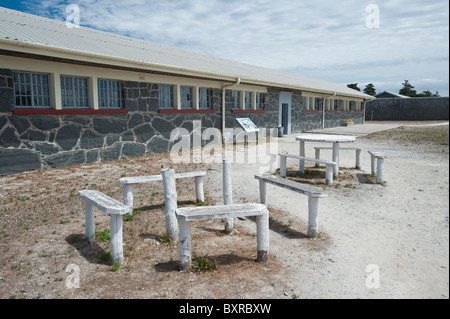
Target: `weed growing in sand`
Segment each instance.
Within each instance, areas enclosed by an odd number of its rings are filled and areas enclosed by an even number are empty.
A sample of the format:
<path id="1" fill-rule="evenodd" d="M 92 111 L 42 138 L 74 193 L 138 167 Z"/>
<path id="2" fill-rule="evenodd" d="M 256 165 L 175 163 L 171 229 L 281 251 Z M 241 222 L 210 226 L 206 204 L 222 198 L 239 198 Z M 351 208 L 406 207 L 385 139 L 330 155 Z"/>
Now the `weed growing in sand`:
<path id="1" fill-rule="evenodd" d="M 115 263 L 111 266 L 111 271 L 114 272 L 118 270 L 119 270 L 120 266 L 119 264 Z"/>
<path id="2" fill-rule="evenodd" d="M 169 245 L 169 246 L 173 244 L 173 242 L 171 238 L 164 234 L 164 235 L 159 236 L 158 235 L 156 239 L 160 242 L 164 244 Z"/>
<path id="3" fill-rule="evenodd" d="M 101 231 L 95 231 L 95 240 L 98 242 L 106 242 L 110 241 L 111 237 L 110 236 L 110 230 L 106 228 L 107 229 L 105 229 Z"/>
<path id="4" fill-rule="evenodd" d="M 198 271 L 211 271 L 216 270 L 216 265 L 215 260 L 208 258 L 207 255 L 206 255 L 202 257 L 194 254 L 193 258 L 192 259 L 192 268 Z"/>

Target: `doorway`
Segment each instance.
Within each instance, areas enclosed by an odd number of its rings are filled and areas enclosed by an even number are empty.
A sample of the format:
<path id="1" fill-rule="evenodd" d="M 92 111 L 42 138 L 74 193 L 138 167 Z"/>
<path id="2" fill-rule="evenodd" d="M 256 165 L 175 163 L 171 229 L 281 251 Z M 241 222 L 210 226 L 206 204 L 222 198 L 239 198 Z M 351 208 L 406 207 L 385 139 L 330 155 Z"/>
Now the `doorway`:
<path id="1" fill-rule="evenodd" d="M 282 103 L 281 121 L 281 125 L 283 128 L 283 134 L 288 134 L 289 118 L 288 120 L 289 112 L 289 104 L 287 103 Z"/>
<path id="2" fill-rule="evenodd" d="M 279 99 L 279 126 L 283 126 L 283 134 L 290 134 L 291 132 L 291 114 L 292 96 L 292 92 L 280 92 Z"/>

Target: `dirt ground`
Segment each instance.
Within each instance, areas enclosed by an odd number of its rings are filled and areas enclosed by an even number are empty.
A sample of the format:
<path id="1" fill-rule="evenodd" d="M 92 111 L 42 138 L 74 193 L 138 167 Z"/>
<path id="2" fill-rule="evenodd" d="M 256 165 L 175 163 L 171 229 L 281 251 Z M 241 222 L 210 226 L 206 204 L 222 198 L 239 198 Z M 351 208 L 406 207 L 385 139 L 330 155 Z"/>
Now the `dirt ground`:
<path id="1" fill-rule="evenodd" d="M 173 163 L 168 153 L 108 162 L 30 172 L 0 177 L 0 299 L 72 298 L 81 299 L 136 298 L 260 299 L 327 298 L 449 298 L 449 232 L 448 228 L 449 206 L 449 131 L 448 126 L 434 127 L 403 127 L 358 138 L 354 145 L 363 148 L 363 166 L 361 170 L 354 169 L 354 152 L 340 151 L 341 174 L 331 187 L 324 184 L 324 168 L 307 167 L 308 174 L 298 178 L 296 161 L 288 162 L 289 177 L 325 189 L 330 196 L 319 201 L 319 239 L 307 238 L 307 197 L 280 188 L 268 187 L 268 205 L 270 213 L 270 257 L 267 263 L 256 263 L 256 227 L 254 219 L 235 219 L 235 231 L 231 236 L 223 233 L 223 221 L 194 222 L 192 230 L 194 254 L 215 261 L 215 271 L 178 272 L 178 243 L 171 243 L 165 236 L 164 200 L 162 181 L 134 186 L 134 212 L 132 218 L 125 219 L 123 231 L 125 262 L 117 269 L 110 263 L 110 241 L 102 237 L 109 229 L 109 216 L 96 210 L 97 241 L 89 244 L 85 239 L 84 203 L 77 195 L 78 190 L 89 189 L 98 190 L 120 201 L 124 192 L 117 180 L 122 177 L 159 174 L 162 168 L 173 168 L 176 172 L 205 170 L 205 205 L 222 204 L 222 180 L 221 163 Z M 259 202 L 259 188 L 253 174 L 264 171 L 268 163 L 266 158 L 264 163 L 233 163 L 233 203 Z M 368 149 L 383 151 L 388 157 L 385 163 L 385 184 L 376 184 L 371 176 Z M 191 206 L 195 204 L 194 180 L 177 180 L 178 206 Z M 294 134 L 276 140 L 284 150 L 299 152 Z M 72 278 L 79 273 L 79 288 L 75 287 Z M 256 146 L 251 145 L 243 151 L 252 154 Z M 308 142 L 306 152 L 313 155 L 312 145 Z"/>

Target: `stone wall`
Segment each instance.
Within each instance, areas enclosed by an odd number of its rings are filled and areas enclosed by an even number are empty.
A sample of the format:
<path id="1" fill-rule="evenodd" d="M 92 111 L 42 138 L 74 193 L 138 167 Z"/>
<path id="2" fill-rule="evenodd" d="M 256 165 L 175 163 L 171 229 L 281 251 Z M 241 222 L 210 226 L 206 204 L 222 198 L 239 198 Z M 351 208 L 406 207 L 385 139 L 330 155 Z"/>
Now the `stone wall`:
<path id="1" fill-rule="evenodd" d="M 376 121 L 393 120 L 395 121 L 400 120 L 410 121 L 425 120 L 449 120 L 449 97 L 432 97 L 428 98 L 421 97 L 417 98 L 380 98 L 367 103 L 365 119 L 368 120 L 378 120 Z"/>

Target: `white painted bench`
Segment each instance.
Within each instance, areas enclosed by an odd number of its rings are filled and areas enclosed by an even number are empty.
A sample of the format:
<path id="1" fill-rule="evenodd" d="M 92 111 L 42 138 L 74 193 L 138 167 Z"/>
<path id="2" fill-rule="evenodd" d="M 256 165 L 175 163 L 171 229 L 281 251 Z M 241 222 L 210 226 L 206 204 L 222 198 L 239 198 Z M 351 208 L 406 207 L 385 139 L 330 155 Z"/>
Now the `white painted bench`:
<path id="1" fill-rule="evenodd" d="M 355 168 L 357 169 L 361 169 L 361 148 L 353 147 L 346 147 L 344 148 L 339 148 L 339 150 L 355 150 L 356 156 L 356 161 Z M 331 150 L 334 148 L 330 147 L 314 147 L 315 151 L 315 157 L 316 159 L 320 159 L 320 150 L 322 149 Z M 318 167 L 320 163 L 316 163 L 316 167 Z"/>
<path id="2" fill-rule="evenodd" d="M 123 196 L 125 204 L 133 208 L 133 185 L 158 181 L 163 181 L 163 177 L 160 173 L 159 175 L 142 176 L 132 177 L 128 177 L 120 178 L 119 181 L 120 184 L 124 185 L 124 194 Z M 175 173 L 175 179 L 186 178 L 195 178 L 195 184 L 196 198 L 197 202 L 203 202 L 204 200 L 203 181 L 203 177 L 207 175 L 205 171 L 192 171 L 194 172 Z"/>
<path id="3" fill-rule="evenodd" d="M 123 221 L 122 215 L 129 214 L 132 212 L 132 208 L 96 190 L 83 190 L 78 192 L 79 197 L 85 201 L 85 215 L 86 235 L 89 242 L 95 241 L 94 206 L 111 216 L 110 217 L 111 255 L 113 262 L 119 264 L 123 262 L 123 239 L 122 235 Z"/>
<path id="4" fill-rule="evenodd" d="M 279 153 L 280 159 L 280 176 L 284 178 L 286 177 L 287 158 L 292 158 L 323 164 L 327 165 L 326 166 L 326 184 L 328 185 L 332 185 L 333 183 L 333 173 L 334 167 L 337 163 L 324 160 L 309 158 L 301 156 L 289 154 L 286 152 L 281 152 L 283 153 Z M 300 167 L 300 174 L 304 174 L 304 168 Z"/>
<path id="5" fill-rule="evenodd" d="M 386 157 L 385 155 L 379 152 L 375 152 L 370 150 L 368 151 L 371 156 L 371 174 L 375 175 L 376 173 L 376 183 L 382 183 L 384 180 L 384 160 Z"/>
<path id="6" fill-rule="evenodd" d="M 191 229 L 190 222 L 202 220 L 223 219 L 228 219 L 249 216 L 256 216 L 257 236 L 257 262 L 268 262 L 269 246 L 269 224 L 268 211 L 266 205 L 260 204 L 244 203 L 246 204 L 236 204 L 213 206 L 189 207 L 176 209 L 176 216 L 179 222 L 179 262 L 181 271 L 189 271 L 191 267 L 192 252 L 191 239 Z"/>
<path id="7" fill-rule="evenodd" d="M 263 204 L 267 204 L 267 196 L 266 183 L 268 183 L 277 186 L 308 196 L 308 236 L 312 238 L 317 237 L 318 233 L 318 199 L 327 197 L 328 193 L 322 190 L 312 186 L 303 184 L 279 177 L 279 176 L 268 174 L 260 174 L 255 176 L 256 179 L 259 180 L 260 196 L 260 202 Z"/>

